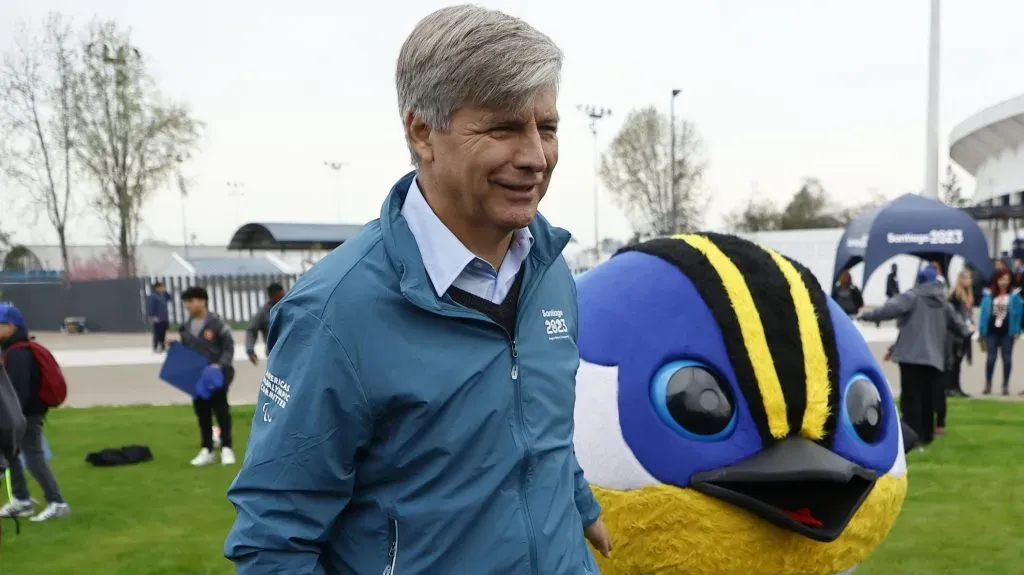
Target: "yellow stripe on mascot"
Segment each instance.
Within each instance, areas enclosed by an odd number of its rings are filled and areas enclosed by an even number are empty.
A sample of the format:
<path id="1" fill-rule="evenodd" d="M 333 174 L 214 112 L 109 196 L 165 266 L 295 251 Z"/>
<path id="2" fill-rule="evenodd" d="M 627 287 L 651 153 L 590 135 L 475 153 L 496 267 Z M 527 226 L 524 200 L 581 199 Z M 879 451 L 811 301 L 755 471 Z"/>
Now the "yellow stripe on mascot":
<path id="1" fill-rule="evenodd" d="M 907 487 L 902 431 L 892 393 L 880 368 L 851 319 L 827 296 L 806 267 L 738 237 L 707 233 L 657 239 L 631 247 L 578 278 L 580 367 L 576 383 L 575 442 L 576 456 L 600 504 L 615 546 L 611 558 L 596 557 L 603 575 L 832 575 L 851 572 L 878 547 L 899 515 Z"/>

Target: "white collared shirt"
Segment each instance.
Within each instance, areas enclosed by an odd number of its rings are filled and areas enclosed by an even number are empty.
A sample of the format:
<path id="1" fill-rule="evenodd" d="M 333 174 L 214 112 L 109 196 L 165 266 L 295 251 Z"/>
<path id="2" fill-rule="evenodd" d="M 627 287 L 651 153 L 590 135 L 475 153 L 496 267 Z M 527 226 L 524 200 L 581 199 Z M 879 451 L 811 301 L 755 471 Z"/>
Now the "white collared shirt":
<path id="1" fill-rule="evenodd" d="M 501 303 L 509 292 L 533 244 L 534 238 L 527 227 L 515 231 L 509 248 L 498 270 L 488 262 L 474 255 L 436 215 L 423 196 L 414 177 L 401 210 L 419 248 L 425 269 L 437 294 L 440 298 L 453 286 L 497 304 Z"/>

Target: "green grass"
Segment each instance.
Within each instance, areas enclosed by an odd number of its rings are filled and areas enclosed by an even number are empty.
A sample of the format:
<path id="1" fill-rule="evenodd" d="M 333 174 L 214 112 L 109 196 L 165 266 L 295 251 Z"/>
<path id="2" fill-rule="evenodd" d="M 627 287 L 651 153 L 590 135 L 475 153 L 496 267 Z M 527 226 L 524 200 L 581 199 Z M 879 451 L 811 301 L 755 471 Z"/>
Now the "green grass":
<path id="1" fill-rule="evenodd" d="M 77 575 L 99 573 L 106 575 L 229 575 L 234 571 L 221 554 L 224 537 L 233 519 L 233 511 L 224 494 L 237 468 L 191 468 L 187 463 L 197 450 L 195 420 L 190 407 L 135 407 L 121 408 L 62 409 L 52 413 L 46 432 L 55 453 L 54 467 L 73 512 L 72 518 L 40 524 L 22 523 L 22 534 L 15 535 L 11 521 L 4 522 L 4 540 L 0 551 L 0 575 Z M 1016 575 L 1024 570 L 1024 546 L 1020 543 L 1024 525 L 1024 405 L 989 401 L 953 401 L 951 407 L 949 436 L 938 440 L 927 452 L 910 455 L 910 491 L 904 510 L 891 535 L 870 560 L 858 570 L 856 575 Z M 94 468 L 83 462 L 86 452 L 133 443 L 149 444 L 154 453 L 155 461 L 125 468 Z M 244 445 L 252 409 L 235 408 L 236 445 Z"/>
<path id="2" fill-rule="evenodd" d="M 1024 424 L 1024 404 L 973 400 L 951 400 L 948 435 L 938 439 L 924 453 L 909 453 L 909 491 L 901 516 L 883 545 L 855 575 L 1018 575 L 1024 571 Z"/>
<path id="3" fill-rule="evenodd" d="M 73 513 L 69 519 L 36 524 L 23 520 L 21 534 L 15 536 L 13 522 L 5 521 L 0 560 L 0 575 L 79 575 L 97 573 L 108 575 L 216 575 L 233 573 L 231 565 L 222 555 L 223 542 L 234 517 L 233 509 L 224 495 L 238 468 L 217 465 L 196 469 L 188 464 L 198 450 L 198 430 L 191 406 L 70 409 L 60 409 L 49 415 L 45 433 L 54 453 L 52 465 Z M 149 445 L 155 460 L 132 466 L 99 469 L 84 462 L 86 453 L 127 444 Z M 236 451 L 241 462 L 253 408 L 233 408 Z M 34 497 L 41 499 L 40 491 L 31 483 Z"/>

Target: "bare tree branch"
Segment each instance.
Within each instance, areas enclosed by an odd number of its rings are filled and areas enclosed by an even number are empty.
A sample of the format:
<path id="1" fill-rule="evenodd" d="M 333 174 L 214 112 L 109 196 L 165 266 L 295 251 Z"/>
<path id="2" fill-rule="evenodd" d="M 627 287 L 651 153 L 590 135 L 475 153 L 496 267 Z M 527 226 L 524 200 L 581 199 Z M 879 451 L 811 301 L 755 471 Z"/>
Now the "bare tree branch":
<path id="1" fill-rule="evenodd" d="M 35 216 L 44 215 L 57 234 L 65 272 L 70 270 L 67 245 L 68 220 L 72 203 L 74 102 L 76 90 L 76 77 L 70 27 L 58 14 L 50 14 L 45 23 L 42 40 L 33 36 L 25 25 L 21 25 L 16 34 L 13 50 L 5 55 L 0 72 L 0 139 L 5 147 L 3 173 L 10 181 L 27 192 Z"/>
<path id="2" fill-rule="evenodd" d="M 77 101 L 77 128 L 80 134 L 78 155 L 86 171 L 101 188 L 93 204 L 118 252 L 122 276 L 130 276 L 135 274 L 135 255 L 142 210 L 158 185 L 172 175 L 179 156 L 186 159 L 197 144 L 201 123 L 193 119 L 185 106 L 164 101 L 147 71 L 142 56 L 130 45 L 130 34 L 112 22 L 96 22 L 91 27 L 84 45 L 80 96 Z"/>
<path id="3" fill-rule="evenodd" d="M 601 161 L 601 178 L 630 220 L 635 232 L 640 236 L 672 234 L 692 230 L 700 226 L 708 204 L 702 189 L 706 164 L 701 143 L 695 127 L 684 120 L 678 120 L 676 126 L 670 126 L 670 119 L 651 106 L 631 112 Z M 671 148 L 672 130 L 676 130 L 675 171 L 675 193 L 672 184 L 672 153 Z"/>

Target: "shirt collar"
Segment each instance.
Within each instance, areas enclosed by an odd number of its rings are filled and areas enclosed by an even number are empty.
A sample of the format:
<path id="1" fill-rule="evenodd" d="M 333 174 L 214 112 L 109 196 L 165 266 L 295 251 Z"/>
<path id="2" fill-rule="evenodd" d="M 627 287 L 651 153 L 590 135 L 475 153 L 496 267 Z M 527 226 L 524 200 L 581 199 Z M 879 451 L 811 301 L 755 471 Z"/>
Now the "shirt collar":
<path id="1" fill-rule="evenodd" d="M 478 259 L 451 231 L 437 216 L 426 201 L 415 178 L 411 183 L 401 211 L 418 246 L 425 269 L 438 297 L 442 297 L 470 263 Z M 503 261 L 502 266 L 515 264 L 517 271 L 528 254 L 534 240 L 529 228 L 523 228 L 515 231 L 508 253 Z M 512 262 L 513 256 L 518 262 Z"/>

